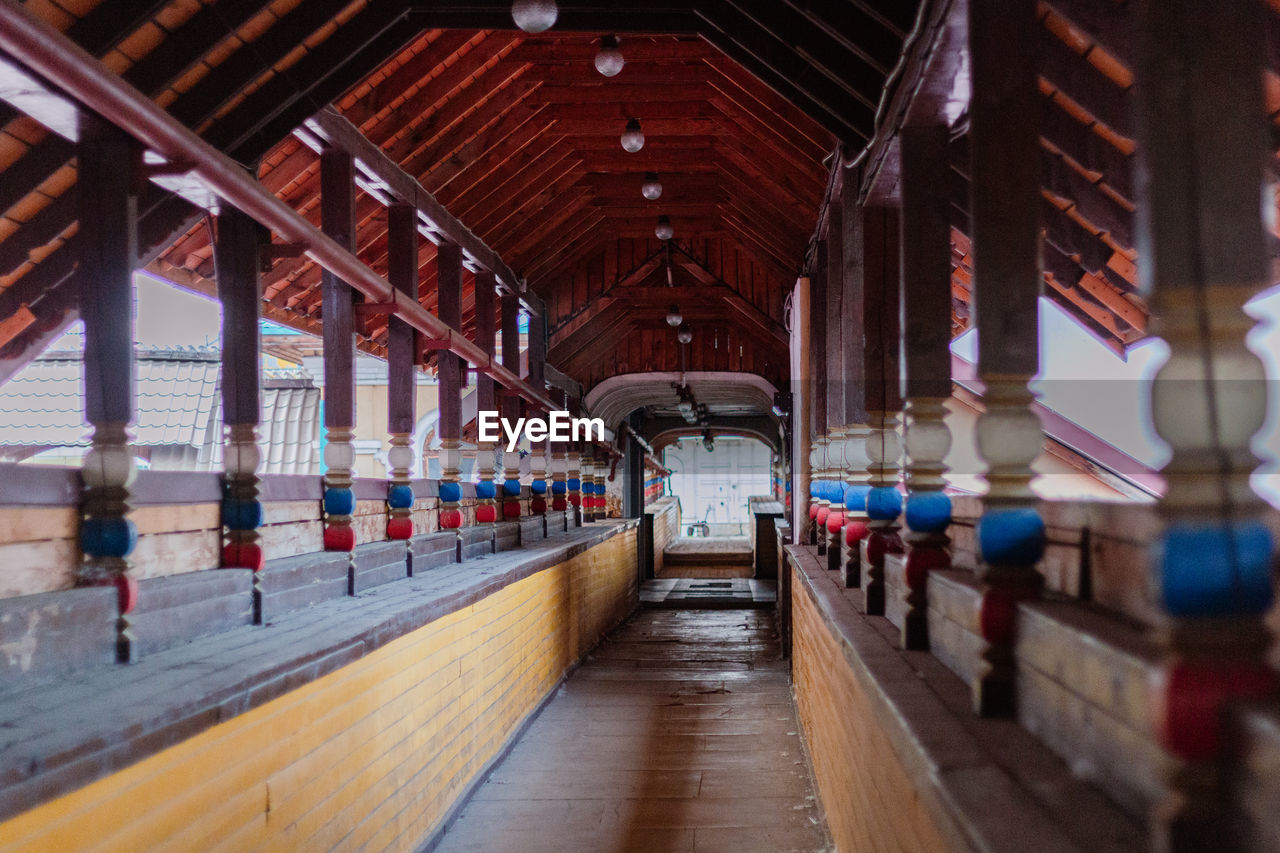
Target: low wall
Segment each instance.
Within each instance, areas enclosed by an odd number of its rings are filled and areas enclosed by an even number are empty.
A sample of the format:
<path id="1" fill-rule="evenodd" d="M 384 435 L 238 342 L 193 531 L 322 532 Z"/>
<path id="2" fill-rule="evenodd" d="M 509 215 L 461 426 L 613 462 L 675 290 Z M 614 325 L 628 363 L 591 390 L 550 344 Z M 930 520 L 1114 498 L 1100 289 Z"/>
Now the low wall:
<path id="1" fill-rule="evenodd" d="M 974 718 L 967 684 L 930 653 L 900 650 L 897 631 L 887 619 L 862 615 L 860 590 L 847 590 L 810 546 L 787 546 L 784 568 L 789 595 L 793 677 L 798 711 L 826 818 L 837 849 L 873 853 L 880 851 L 1135 851 L 1148 849 L 1142 822 L 1072 773 L 1071 768 L 1033 735 L 1013 721 Z"/>
<path id="2" fill-rule="evenodd" d="M 279 849 L 415 849 L 440 828 L 453 806 L 573 665 L 636 604 L 635 523 L 596 525 L 523 549 L 381 585 L 368 594 L 314 605 L 268 626 L 243 626 L 216 639 L 159 653 L 130 668 L 104 667 L 76 681 L 0 701 L 0 713 L 17 720 L 0 755 L 0 801 L 40 803 L 0 824 L 0 850 Z M 49 789 L 67 785 L 68 773 L 84 775 L 86 783 L 51 800 Z M 30 709 L 59 705 L 56 721 Z"/>
<path id="3" fill-rule="evenodd" d="M 791 616 L 793 676 L 798 712 L 829 827 L 838 850 L 863 851 L 898 849 L 920 852 L 950 850 L 935 820 L 923 809 L 910 778 L 884 730 L 878 724 L 869 696 L 845 661 L 840 641 L 821 615 L 809 584 L 800 579 L 800 569 L 794 569 Z"/>

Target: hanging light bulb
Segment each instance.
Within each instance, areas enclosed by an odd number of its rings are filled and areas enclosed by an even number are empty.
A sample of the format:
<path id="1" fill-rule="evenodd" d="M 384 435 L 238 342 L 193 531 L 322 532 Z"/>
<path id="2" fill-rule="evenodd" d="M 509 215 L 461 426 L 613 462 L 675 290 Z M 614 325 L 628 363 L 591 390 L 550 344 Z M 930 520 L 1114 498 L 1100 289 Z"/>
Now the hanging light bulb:
<path id="1" fill-rule="evenodd" d="M 663 189 L 662 185 L 657 174 L 653 172 L 647 172 L 642 187 L 642 193 L 643 197 L 649 200 L 657 200 L 662 195 Z"/>
<path id="2" fill-rule="evenodd" d="M 668 215 L 660 215 L 655 230 L 655 235 L 662 240 L 670 240 L 673 236 L 673 228 Z"/>
<path id="3" fill-rule="evenodd" d="M 686 325 L 682 325 L 678 328 L 677 339 L 681 344 L 689 344 L 692 340 L 692 330 Z"/>
<path id="4" fill-rule="evenodd" d="M 555 24 L 558 14 L 557 4 L 552 0 L 514 0 L 512 7 L 512 15 L 515 23 L 519 29 L 529 33 L 539 33 L 547 30 Z"/>
<path id="5" fill-rule="evenodd" d="M 639 120 L 633 118 L 628 121 L 625 130 L 621 137 L 621 142 L 623 149 L 630 153 L 635 153 L 642 149 L 644 144 L 644 137 Z"/>
<path id="6" fill-rule="evenodd" d="M 601 38 L 599 50 L 595 57 L 594 63 L 598 72 L 607 77 L 615 77 L 623 68 L 625 61 L 619 47 L 618 39 L 613 35 L 608 35 Z"/>
<path id="7" fill-rule="evenodd" d="M 683 318 L 678 305 L 674 304 L 670 306 L 666 319 L 667 324 L 672 327 L 679 327 L 683 321 Z"/>

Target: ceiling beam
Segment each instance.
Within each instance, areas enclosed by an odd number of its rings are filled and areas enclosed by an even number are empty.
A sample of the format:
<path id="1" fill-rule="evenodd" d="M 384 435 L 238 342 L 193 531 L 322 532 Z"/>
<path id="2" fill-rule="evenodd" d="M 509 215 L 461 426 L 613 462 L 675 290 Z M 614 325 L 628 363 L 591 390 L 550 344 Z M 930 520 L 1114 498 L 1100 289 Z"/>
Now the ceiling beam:
<path id="1" fill-rule="evenodd" d="M 492 273 L 512 292 L 520 292 L 519 279 L 499 256 L 441 204 L 411 176 L 404 171 L 348 121 L 329 107 L 317 113 L 306 122 L 307 129 L 331 145 L 349 153 L 357 159 L 357 168 L 371 179 L 384 186 L 398 200 L 412 205 L 417 209 L 433 242 L 447 241 L 460 247 L 465 257 L 474 264 Z"/>

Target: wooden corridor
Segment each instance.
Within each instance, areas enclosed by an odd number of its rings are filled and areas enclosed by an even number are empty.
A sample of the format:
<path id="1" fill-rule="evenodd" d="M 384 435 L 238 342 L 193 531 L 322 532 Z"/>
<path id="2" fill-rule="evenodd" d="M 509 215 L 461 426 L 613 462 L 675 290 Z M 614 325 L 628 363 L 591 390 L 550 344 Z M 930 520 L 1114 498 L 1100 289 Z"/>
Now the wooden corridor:
<path id="1" fill-rule="evenodd" d="M 771 611 L 642 610 L 614 633 L 575 672 L 462 809 L 441 840 L 440 853 L 518 851 L 522 853 L 582 851 L 762 851 L 831 849 L 816 799 L 791 695 L 786 663 L 781 658 Z"/>

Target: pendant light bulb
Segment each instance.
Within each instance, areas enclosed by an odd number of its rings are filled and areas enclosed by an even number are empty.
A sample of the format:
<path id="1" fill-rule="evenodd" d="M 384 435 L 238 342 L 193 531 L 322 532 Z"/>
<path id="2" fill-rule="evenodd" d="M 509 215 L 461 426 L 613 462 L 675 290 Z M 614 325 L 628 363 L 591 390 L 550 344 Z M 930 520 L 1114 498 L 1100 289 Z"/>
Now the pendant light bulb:
<path id="1" fill-rule="evenodd" d="M 673 236 L 673 227 L 667 215 L 660 215 L 655 230 L 655 234 L 659 240 L 670 240 Z"/>
<path id="2" fill-rule="evenodd" d="M 629 120 L 621 137 L 621 143 L 624 150 L 630 153 L 636 153 L 642 149 L 645 141 L 644 135 L 641 129 L 639 120 L 633 118 Z"/>
<path id="3" fill-rule="evenodd" d="M 683 318 L 678 305 L 674 304 L 670 306 L 666 319 L 667 324 L 672 327 L 678 327 L 683 323 Z"/>
<path id="4" fill-rule="evenodd" d="M 620 73 L 624 66 L 625 60 L 619 48 L 618 39 L 613 35 L 608 35 L 601 38 L 600 47 L 595 57 L 594 64 L 599 73 L 607 77 L 613 77 Z"/>
<path id="5" fill-rule="evenodd" d="M 644 198 L 651 201 L 656 200 L 661 197 L 663 190 L 662 185 L 657 174 L 653 172 L 647 172 L 642 187 L 642 194 Z"/>
<path id="6" fill-rule="evenodd" d="M 527 33 L 541 33 L 551 28 L 556 22 L 558 15 L 557 3 L 552 0 L 514 0 L 512 7 L 513 20 L 518 28 Z"/>
<path id="7" fill-rule="evenodd" d="M 689 344 L 692 340 L 692 330 L 686 325 L 682 324 L 679 328 L 677 334 L 677 339 L 680 344 Z"/>

